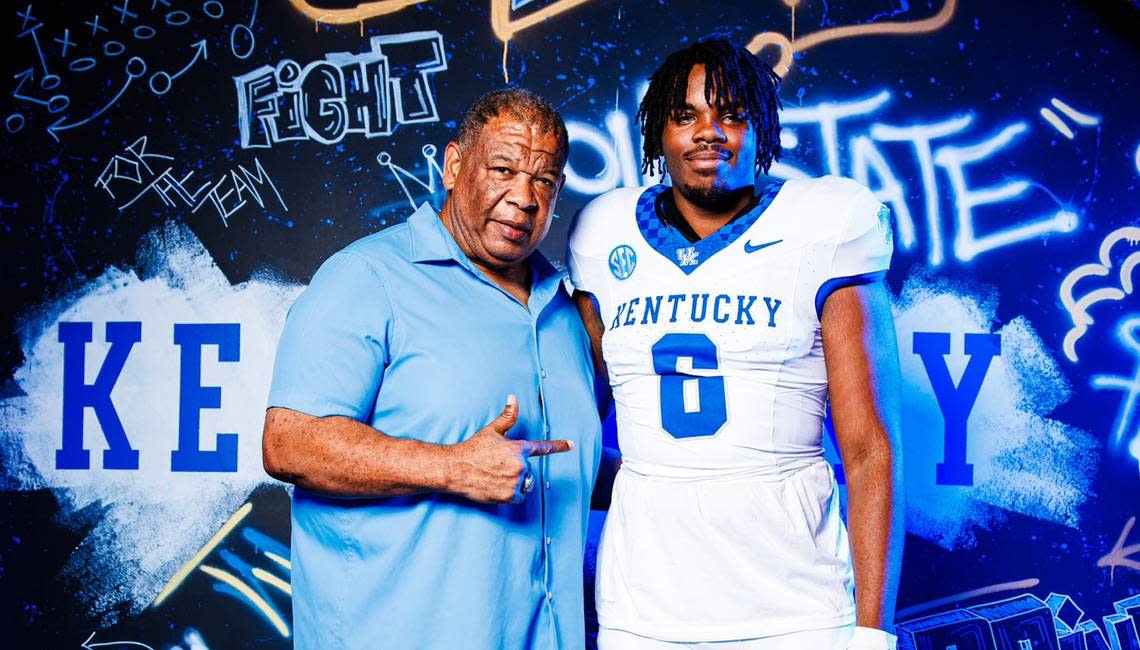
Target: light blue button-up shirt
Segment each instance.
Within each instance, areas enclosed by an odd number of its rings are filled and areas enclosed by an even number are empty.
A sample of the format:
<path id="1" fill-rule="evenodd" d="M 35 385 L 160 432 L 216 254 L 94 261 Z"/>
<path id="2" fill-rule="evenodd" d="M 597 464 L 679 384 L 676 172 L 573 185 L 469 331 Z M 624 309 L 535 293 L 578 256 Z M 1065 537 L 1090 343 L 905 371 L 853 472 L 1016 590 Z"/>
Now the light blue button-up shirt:
<path id="1" fill-rule="evenodd" d="M 391 436 L 451 445 L 468 438 L 500 414 L 510 392 L 519 396 L 519 420 L 508 436 L 529 439 L 566 438 L 576 445 L 571 452 L 530 459 L 537 486 L 521 505 L 484 505 L 446 494 L 360 499 L 331 497 L 295 488 L 292 507 L 292 577 L 295 647 L 310 648 L 574 649 L 584 647 L 582 564 L 590 500 L 600 454 L 600 426 L 594 404 L 593 371 L 588 338 L 558 273 L 537 251 L 531 257 L 532 291 L 525 307 L 484 276 L 462 252 L 434 211 L 425 204 L 406 223 L 357 241 L 328 259 L 290 310 L 278 350 L 269 404 L 317 416 L 348 415 Z"/>

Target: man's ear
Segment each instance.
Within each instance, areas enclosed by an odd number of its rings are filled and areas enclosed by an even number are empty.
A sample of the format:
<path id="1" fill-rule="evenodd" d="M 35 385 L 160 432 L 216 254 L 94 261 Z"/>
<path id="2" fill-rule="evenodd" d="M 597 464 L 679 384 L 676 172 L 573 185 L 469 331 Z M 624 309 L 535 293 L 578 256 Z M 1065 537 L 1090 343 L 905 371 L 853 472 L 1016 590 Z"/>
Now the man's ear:
<path id="1" fill-rule="evenodd" d="M 458 177 L 462 149 L 456 141 L 451 141 L 445 146 L 444 159 L 442 169 L 442 181 L 445 190 L 449 192 L 454 188 Z"/>

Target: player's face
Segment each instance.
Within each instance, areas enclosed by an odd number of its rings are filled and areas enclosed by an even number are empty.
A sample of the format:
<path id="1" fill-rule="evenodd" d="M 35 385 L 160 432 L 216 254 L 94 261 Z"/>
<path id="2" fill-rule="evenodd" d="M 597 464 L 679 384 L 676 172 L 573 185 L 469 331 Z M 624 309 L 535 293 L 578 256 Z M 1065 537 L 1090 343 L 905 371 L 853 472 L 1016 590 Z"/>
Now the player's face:
<path id="1" fill-rule="evenodd" d="M 523 262 L 545 237 L 563 180 L 562 172 L 566 156 L 556 135 L 526 121 L 500 115 L 484 125 L 478 137 L 465 147 L 456 142 L 450 143 L 445 152 L 443 183 L 450 194 L 446 205 L 444 219 L 460 247 L 476 264 L 493 269 L 504 269 Z"/>
<path id="2" fill-rule="evenodd" d="M 662 141 L 666 167 L 674 186 L 694 203 L 713 204 L 736 191 L 755 184 L 756 144 L 755 130 L 739 106 L 727 105 L 711 106 L 704 97 L 705 69 L 704 65 L 694 65 L 689 75 L 685 110 L 667 120 L 663 133 Z"/>

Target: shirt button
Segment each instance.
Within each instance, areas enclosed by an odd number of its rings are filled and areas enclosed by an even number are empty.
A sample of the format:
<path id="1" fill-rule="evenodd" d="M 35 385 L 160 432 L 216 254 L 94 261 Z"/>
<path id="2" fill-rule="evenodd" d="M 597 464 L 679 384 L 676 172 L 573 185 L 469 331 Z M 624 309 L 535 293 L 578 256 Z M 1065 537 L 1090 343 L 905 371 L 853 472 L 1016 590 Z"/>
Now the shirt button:
<path id="1" fill-rule="evenodd" d="M 548 536 L 548 537 L 545 538 L 545 543 L 546 545 L 550 545 L 552 542 L 552 538 Z"/>
<path id="2" fill-rule="evenodd" d="M 547 592 L 546 595 L 546 597 L 548 601 L 552 601 L 554 596 L 552 592 Z"/>
<path id="3" fill-rule="evenodd" d="M 545 371 L 543 370 L 541 371 L 540 372 L 540 377 L 544 379 L 547 378 L 547 375 Z"/>
<path id="4" fill-rule="evenodd" d="M 544 486 L 545 489 L 549 489 L 551 488 L 551 484 L 549 480 L 545 481 Z"/>

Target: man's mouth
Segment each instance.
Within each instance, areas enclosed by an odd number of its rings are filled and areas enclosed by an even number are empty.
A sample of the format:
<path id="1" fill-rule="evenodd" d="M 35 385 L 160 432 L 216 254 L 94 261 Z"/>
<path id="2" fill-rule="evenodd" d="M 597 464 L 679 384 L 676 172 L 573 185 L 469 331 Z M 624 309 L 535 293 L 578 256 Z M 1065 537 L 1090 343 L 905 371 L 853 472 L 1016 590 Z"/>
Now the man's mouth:
<path id="1" fill-rule="evenodd" d="M 732 155 L 726 151 L 710 149 L 704 149 L 686 154 L 685 158 L 688 160 L 711 160 L 715 161 L 726 160 Z"/>
<path id="2" fill-rule="evenodd" d="M 732 155 L 730 152 L 714 148 L 704 148 L 689 152 L 684 155 L 685 160 L 691 168 L 699 172 L 712 172 L 718 169 L 720 163 L 729 160 Z"/>
<path id="3" fill-rule="evenodd" d="M 525 240 L 528 238 L 532 228 L 529 224 L 523 223 L 515 223 L 497 220 L 493 220 L 494 225 L 505 239 L 517 243 Z"/>

